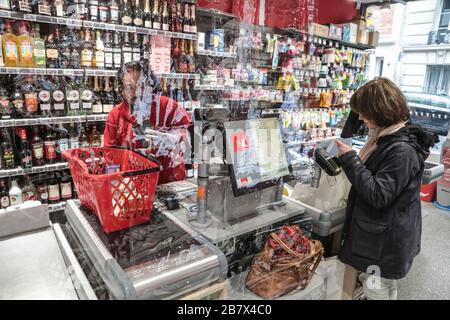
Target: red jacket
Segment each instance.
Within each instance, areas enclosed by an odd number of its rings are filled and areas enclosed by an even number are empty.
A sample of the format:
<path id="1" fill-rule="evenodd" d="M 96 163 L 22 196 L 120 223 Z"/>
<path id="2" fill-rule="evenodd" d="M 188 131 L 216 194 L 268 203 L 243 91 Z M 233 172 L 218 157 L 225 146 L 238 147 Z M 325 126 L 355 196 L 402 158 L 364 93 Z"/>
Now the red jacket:
<path id="1" fill-rule="evenodd" d="M 109 113 L 106 124 L 104 135 L 104 146 L 133 146 L 133 141 L 134 133 L 132 127 L 136 122 L 135 117 L 130 112 L 127 102 L 123 102 L 118 105 Z M 151 127 L 156 130 L 161 129 L 165 129 L 181 127 L 186 127 L 190 125 L 192 121 L 191 116 L 187 113 L 185 109 L 179 106 L 176 101 L 163 96 L 160 96 L 159 117 L 157 124 L 157 106 L 156 101 L 152 103 L 149 122 Z M 160 174 L 158 183 L 161 184 L 174 181 L 178 181 L 186 179 L 186 173 L 182 153 L 172 156 L 177 158 L 176 159 L 166 156 L 156 156 L 163 166 L 163 170 Z M 151 154 L 156 154 L 158 150 L 151 150 Z M 178 165 L 173 166 L 174 160 Z"/>

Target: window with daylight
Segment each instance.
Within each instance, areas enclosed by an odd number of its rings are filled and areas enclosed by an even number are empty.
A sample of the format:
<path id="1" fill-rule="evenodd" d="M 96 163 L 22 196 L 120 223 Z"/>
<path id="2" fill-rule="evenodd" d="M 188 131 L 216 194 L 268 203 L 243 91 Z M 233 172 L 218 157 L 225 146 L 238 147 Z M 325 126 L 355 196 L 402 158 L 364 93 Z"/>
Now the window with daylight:
<path id="1" fill-rule="evenodd" d="M 439 25 L 438 30 L 439 33 L 443 32 L 450 31 L 450 0 L 443 0 L 443 6 L 441 14 L 440 21 Z"/>
<path id="2" fill-rule="evenodd" d="M 424 92 L 432 94 L 446 95 L 450 95 L 450 66 L 437 65 L 427 66 L 427 74 L 426 81 L 424 89 Z"/>

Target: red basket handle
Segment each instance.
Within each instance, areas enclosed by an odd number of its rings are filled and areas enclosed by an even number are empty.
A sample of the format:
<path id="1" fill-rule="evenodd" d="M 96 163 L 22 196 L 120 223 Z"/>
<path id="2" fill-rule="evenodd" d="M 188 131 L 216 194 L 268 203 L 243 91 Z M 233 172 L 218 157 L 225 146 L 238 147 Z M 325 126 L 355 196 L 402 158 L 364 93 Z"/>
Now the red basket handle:
<path id="1" fill-rule="evenodd" d="M 147 154 L 142 153 L 130 148 L 121 146 L 107 146 L 109 147 L 104 147 L 107 148 L 120 149 L 127 150 L 131 151 L 152 161 L 160 167 L 162 167 L 162 165 L 159 160 L 156 159 L 153 155 Z"/>
<path id="2" fill-rule="evenodd" d="M 129 177 L 133 176 L 146 174 L 151 173 L 163 171 L 162 170 L 160 166 L 157 167 L 149 169 L 139 170 L 128 172 L 123 173 L 122 176 L 125 177 Z"/>

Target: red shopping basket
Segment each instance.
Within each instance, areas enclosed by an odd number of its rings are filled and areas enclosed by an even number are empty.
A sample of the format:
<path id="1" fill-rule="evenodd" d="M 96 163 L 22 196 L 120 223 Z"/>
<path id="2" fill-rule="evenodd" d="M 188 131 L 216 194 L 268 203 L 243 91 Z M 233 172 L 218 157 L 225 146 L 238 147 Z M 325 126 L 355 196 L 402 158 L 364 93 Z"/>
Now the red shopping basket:
<path id="1" fill-rule="evenodd" d="M 104 231 L 108 233 L 124 229 L 150 221 L 153 205 L 161 165 L 154 157 L 145 155 L 122 147 L 95 147 L 89 148 L 72 149 L 63 152 L 63 157 L 67 159 L 77 193 L 81 203 L 97 215 Z M 88 166 L 85 161 L 93 156 L 100 159 L 100 151 L 107 165 L 115 164 L 120 166 L 120 172 L 96 175 L 89 173 Z"/>

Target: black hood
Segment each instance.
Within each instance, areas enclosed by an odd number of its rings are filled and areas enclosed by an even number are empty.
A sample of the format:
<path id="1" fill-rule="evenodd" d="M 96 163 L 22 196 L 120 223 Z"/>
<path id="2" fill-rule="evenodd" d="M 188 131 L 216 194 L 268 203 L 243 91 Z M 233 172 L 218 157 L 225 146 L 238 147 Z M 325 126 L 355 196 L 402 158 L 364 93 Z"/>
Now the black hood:
<path id="1" fill-rule="evenodd" d="M 411 124 L 407 124 L 406 126 L 395 133 L 391 135 L 380 138 L 379 142 L 384 143 L 382 142 L 392 143 L 398 141 L 404 141 L 409 143 L 423 156 L 424 160 L 429 156 L 430 152 L 430 148 L 440 141 L 438 135 L 430 133 L 419 125 Z"/>

